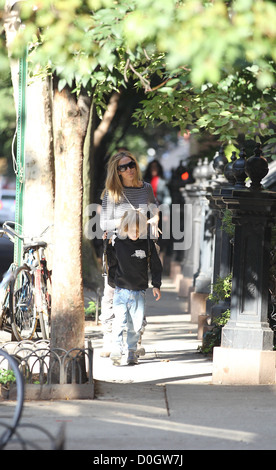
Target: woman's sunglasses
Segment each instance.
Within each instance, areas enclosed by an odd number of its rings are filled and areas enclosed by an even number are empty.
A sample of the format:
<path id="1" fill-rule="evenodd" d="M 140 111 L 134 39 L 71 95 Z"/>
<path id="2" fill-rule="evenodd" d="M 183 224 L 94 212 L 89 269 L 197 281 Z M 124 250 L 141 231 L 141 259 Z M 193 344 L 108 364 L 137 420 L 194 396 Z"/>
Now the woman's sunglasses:
<path id="1" fill-rule="evenodd" d="M 127 169 L 127 168 L 131 169 L 136 168 L 136 163 L 133 161 L 131 161 L 127 163 L 122 165 L 118 165 L 117 170 L 121 172 L 125 172 Z"/>

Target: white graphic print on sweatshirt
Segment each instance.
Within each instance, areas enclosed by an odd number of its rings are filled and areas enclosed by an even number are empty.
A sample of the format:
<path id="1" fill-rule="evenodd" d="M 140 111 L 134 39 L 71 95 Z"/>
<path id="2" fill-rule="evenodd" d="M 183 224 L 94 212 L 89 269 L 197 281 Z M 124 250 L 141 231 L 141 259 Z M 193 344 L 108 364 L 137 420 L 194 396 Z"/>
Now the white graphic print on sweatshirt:
<path id="1" fill-rule="evenodd" d="M 136 257 L 142 259 L 146 257 L 146 252 L 143 250 L 135 250 L 135 253 L 130 256 L 132 257 Z"/>

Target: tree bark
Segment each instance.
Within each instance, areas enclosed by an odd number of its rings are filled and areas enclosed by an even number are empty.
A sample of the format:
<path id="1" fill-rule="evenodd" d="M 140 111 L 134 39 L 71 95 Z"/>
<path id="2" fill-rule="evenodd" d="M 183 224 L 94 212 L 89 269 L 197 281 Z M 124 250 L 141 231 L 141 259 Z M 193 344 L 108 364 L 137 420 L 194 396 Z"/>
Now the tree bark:
<path id="1" fill-rule="evenodd" d="M 23 233 L 30 236 L 38 236 L 48 227 L 47 232 L 43 235 L 43 239 L 48 242 L 47 253 L 48 268 L 52 270 L 53 244 L 53 235 L 55 187 L 54 156 L 53 140 L 52 117 L 52 84 L 50 78 L 42 79 L 37 76 L 27 88 L 27 121 L 25 141 L 25 182 L 23 216 Z"/>
<path id="2" fill-rule="evenodd" d="M 88 129 L 85 140 L 84 150 L 83 173 L 83 179 L 84 193 L 83 206 L 84 210 L 83 217 L 83 227 L 85 227 L 89 220 L 89 205 L 95 202 L 99 203 L 99 197 L 95 193 L 95 186 L 97 186 L 98 170 L 95 156 L 104 138 L 109 130 L 118 108 L 121 93 L 115 92 L 111 95 L 105 114 L 97 128 L 96 125 L 96 106 L 92 103 L 90 111 L 90 116 Z M 83 277 L 85 284 L 95 290 L 101 286 L 103 289 L 103 280 L 101 274 L 94 244 L 92 240 L 86 237 L 84 232 L 83 243 Z"/>
<path id="3" fill-rule="evenodd" d="M 82 183 L 83 145 L 87 129 L 91 100 L 83 91 L 77 99 L 67 86 L 59 93 L 54 80 L 53 106 L 54 128 L 55 166 L 56 183 L 55 192 L 55 208 L 52 295 L 51 340 L 51 347 L 68 350 L 72 348 L 84 348 L 84 309 L 82 271 L 82 204 L 83 190 Z"/>
<path id="4" fill-rule="evenodd" d="M 44 231 L 47 226 L 52 226 L 54 217 L 54 163 L 52 117 L 52 84 L 50 78 L 43 78 L 38 75 L 34 75 L 26 90 L 26 119 L 24 164 L 20 171 L 20 176 L 22 179 L 24 197 L 23 214 L 23 234 L 29 236 L 38 236 Z M 6 9 L 5 28 L 7 49 L 10 51 L 11 45 L 17 33 L 18 27 L 20 25 L 19 14 L 16 8 L 11 9 L 13 2 L 6 1 L 5 11 Z M 16 112 L 18 115 L 19 71 L 19 61 L 14 59 L 10 58 L 10 64 L 13 87 Z M 52 264 L 52 233 L 50 229 L 44 237 L 48 243 L 47 254 L 48 266 L 51 270 Z"/>
<path id="5" fill-rule="evenodd" d="M 94 147 L 97 148 L 108 131 L 112 121 L 116 113 L 121 95 L 121 93 L 117 92 L 113 92 L 111 96 L 106 110 L 103 116 L 103 118 L 101 122 L 97 128 L 94 133 Z"/>
<path id="6" fill-rule="evenodd" d="M 83 170 L 83 227 L 84 229 L 89 221 L 90 215 L 89 207 L 92 202 L 93 204 L 94 161 L 94 156 L 93 139 L 95 128 L 95 108 L 92 103 L 90 110 L 89 122 L 85 139 L 84 147 Z M 96 291 L 102 284 L 102 277 L 100 272 L 93 241 L 86 235 L 85 230 L 83 230 L 83 244 L 82 248 L 83 270 L 83 277 L 84 285 Z"/>

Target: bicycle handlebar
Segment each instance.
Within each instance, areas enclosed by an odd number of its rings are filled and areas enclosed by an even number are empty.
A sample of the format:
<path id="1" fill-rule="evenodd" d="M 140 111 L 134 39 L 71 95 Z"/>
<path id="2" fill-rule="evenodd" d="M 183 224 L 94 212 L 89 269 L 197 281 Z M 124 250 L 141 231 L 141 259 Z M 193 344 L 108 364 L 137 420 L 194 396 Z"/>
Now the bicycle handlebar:
<path id="1" fill-rule="evenodd" d="M 1 237 L 5 234 L 7 235 L 10 240 L 14 243 L 15 241 L 15 237 L 16 235 L 19 239 L 24 240 L 23 236 L 22 236 L 19 234 L 13 229 L 9 226 L 8 227 L 7 222 L 4 222 L 3 225 L 3 229 L 0 229 L 0 237 Z"/>
<path id="2" fill-rule="evenodd" d="M 33 240 L 39 238 L 53 225 L 50 225 L 44 230 L 43 231 L 39 237 L 27 237 L 16 232 L 14 228 L 11 227 L 7 224 L 14 224 L 15 226 L 15 222 L 11 221 L 5 221 L 2 226 L 3 227 L 2 231 L 0 228 L 0 237 L 2 237 L 5 233 L 14 244 L 14 238 L 15 236 L 20 239 L 24 242 L 26 240 L 35 241 Z"/>

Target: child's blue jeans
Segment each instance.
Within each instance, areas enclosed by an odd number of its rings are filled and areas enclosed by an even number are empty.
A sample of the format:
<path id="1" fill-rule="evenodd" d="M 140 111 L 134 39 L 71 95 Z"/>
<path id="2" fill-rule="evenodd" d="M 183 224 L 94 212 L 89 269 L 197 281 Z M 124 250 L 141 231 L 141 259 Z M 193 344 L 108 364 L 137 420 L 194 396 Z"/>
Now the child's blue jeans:
<path id="1" fill-rule="evenodd" d="M 113 323 L 113 329 L 112 333 L 113 339 L 113 351 L 121 351 L 123 342 L 123 331 L 127 325 L 127 337 L 126 341 L 128 350 L 136 351 L 141 329 L 142 328 L 145 310 L 145 303 L 146 291 L 144 290 L 137 291 L 116 287 L 115 288 L 113 302 L 113 312 L 115 316 Z"/>

